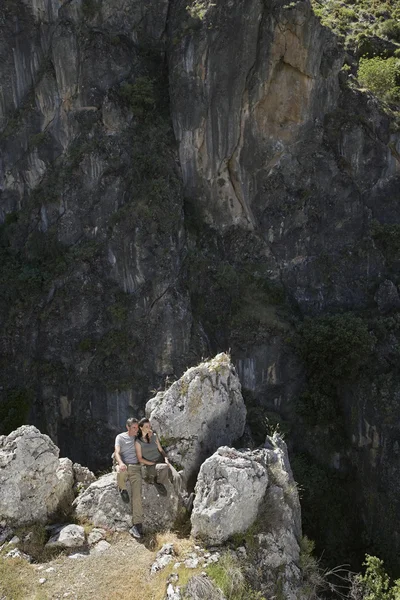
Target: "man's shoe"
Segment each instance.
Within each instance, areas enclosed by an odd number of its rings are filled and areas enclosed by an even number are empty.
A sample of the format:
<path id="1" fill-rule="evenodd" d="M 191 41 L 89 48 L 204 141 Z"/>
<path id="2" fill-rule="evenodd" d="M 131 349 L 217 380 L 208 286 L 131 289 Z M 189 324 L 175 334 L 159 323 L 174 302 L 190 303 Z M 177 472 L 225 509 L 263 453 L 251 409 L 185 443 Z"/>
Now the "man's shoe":
<path id="1" fill-rule="evenodd" d="M 138 530 L 141 536 L 145 535 L 143 533 L 143 528 L 142 523 L 138 523 L 137 522 L 136 527 Z"/>
<path id="2" fill-rule="evenodd" d="M 130 528 L 129 532 L 131 536 L 137 539 L 139 539 L 141 538 L 141 534 L 138 528 L 138 525 L 134 525 Z"/>
<path id="3" fill-rule="evenodd" d="M 130 499 L 129 500 L 129 495 L 126 489 L 122 489 L 124 490 L 119 490 L 120 495 L 123 502 L 128 503 L 129 503 Z"/>
<path id="4" fill-rule="evenodd" d="M 158 492 L 161 496 L 167 496 L 167 490 L 163 484 L 155 482 L 154 484 Z"/>

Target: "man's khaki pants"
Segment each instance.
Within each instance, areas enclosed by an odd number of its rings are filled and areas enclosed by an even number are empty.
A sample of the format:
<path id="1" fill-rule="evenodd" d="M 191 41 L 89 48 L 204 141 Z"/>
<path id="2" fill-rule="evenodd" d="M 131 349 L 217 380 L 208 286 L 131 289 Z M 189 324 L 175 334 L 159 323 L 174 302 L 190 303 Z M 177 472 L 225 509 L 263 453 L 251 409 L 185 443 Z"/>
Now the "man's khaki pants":
<path id="1" fill-rule="evenodd" d="M 120 490 L 126 490 L 126 485 L 127 479 L 129 479 L 131 490 L 132 521 L 133 526 L 143 522 L 142 495 L 142 476 L 140 464 L 127 464 L 127 470 L 123 471 L 119 471 L 119 467 L 117 467 L 117 484 Z"/>

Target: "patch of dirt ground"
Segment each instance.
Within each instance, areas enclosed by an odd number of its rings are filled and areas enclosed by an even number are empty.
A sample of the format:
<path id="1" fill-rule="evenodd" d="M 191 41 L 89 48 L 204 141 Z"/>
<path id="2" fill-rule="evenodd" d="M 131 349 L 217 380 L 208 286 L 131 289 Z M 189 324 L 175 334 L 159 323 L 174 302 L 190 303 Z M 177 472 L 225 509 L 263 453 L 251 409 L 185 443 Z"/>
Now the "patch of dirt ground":
<path id="1" fill-rule="evenodd" d="M 172 570 L 172 566 L 151 577 L 150 568 L 155 559 L 156 553 L 163 543 L 172 542 L 178 558 L 182 552 L 187 552 L 192 545 L 192 541 L 179 539 L 173 534 L 162 534 L 139 543 L 125 532 L 113 536 L 109 541 L 112 545 L 102 553 L 93 552 L 87 556 L 76 558 L 63 555 L 43 564 L 30 564 L 19 559 L 0 559 L 8 563 L 8 574 L 12 570 L 18 579 L 18 594 L 12 593 L 12 586 L 5 590 L 0 579 L 0 600 L 121 600 L 143 597 L 147 600 L 162 600 L 165 596 L 168 576 Z M 189 575 L 193 575 L 197 572 L 193 569 Z M 45 582 L 39 583 L 42 578 Z"/>

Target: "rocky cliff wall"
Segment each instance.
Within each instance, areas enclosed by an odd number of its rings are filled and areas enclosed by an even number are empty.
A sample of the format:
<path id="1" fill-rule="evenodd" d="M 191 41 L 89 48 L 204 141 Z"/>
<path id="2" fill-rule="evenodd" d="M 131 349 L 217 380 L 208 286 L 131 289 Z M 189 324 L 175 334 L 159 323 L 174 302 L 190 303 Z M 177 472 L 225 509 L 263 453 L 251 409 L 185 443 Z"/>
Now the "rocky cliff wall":
<path id="1" fill-rule="evenodd" d="M 322 463 L 340 474 L 357 478 L 368 536 L 375 538 L 389 511 L 377 509 L 378 490 L 390 480 L 390 514 L 399 515 L 397 485 L 399 466 L 395 449 L 399 437 L 396 419 L 386 415 L 387 396 L 396 413 L 398 388 L 396 325 L 385 323 L 363 373 L 350 382 L 338 380 L 335 410 L 340 413 L 346 434 L 331 447 L 332 429 L 312 425 L 297 414 L 296 404 L 309 369 L 290 344 L 296 324 L 305 316 L 346 310 L 361 312 L 369 327 L 376 315 L 396 312 L 400 240 L 398 229 L 399 136 L 381 105 L 341 70 L 345 55 L 331 32 L 321 26 L 307 2 L 243 0 L 188 5 L 187 0 L 118 1 L 111 4 L 102 0 L 5 0 L 0 8 L 1 43 L 0 144 L 0 259 L 0 339 L 2 380 L 0 417 L 4 430 L 11 431 L 26 419 L 48 433 L 66 456 L 96 468 L 106 467 L 114 434 L 123 427 L 127 413 L 142 414 L 151 390 L 210 352 L 231 349 L 248 400 L 258 414 L 271 411 L 288 421 L 295 450 L 312 453 L 318 445 Z M 394 300 L 385 307 L 376 291 L 384 280 L 392 286 Z M 378 376 L 382 376 L 372 394 L 364 392 Z"/>

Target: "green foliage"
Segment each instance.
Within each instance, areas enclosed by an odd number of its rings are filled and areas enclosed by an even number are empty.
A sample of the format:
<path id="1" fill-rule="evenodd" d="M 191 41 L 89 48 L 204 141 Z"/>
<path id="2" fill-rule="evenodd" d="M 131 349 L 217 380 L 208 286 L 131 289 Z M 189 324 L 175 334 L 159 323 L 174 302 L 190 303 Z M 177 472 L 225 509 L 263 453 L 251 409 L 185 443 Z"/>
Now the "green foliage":
<path id="1" fill-rule="evenodd" d="M 395 42 L 400 42 L 400 24 L 396 19 L 390 19 L 383 22 L 380 26 L 380 34 Z"/>
<path id="2" fill-rule="evenodd" d="M 360 84 L 369 89 L 379 98 L 384 101 L 393 102 L 400 102 L 400 59 L 395 57 L 383 58 L 377 56 L 372 58 L 361 58 L 359 63 L 358 78 Z"/>
<path id="3" fill-rule="evenodd" d="M 63 552 L 63 548 L 46 547 L 46 544 L 49 538 L 49 534 L 44 525 L 39 524 L 35 524 L 28 527 L 22 527 L 16 531 L 17 536 L 22 540 L 18 545 L 18 548 L 23 552 L 31 556 L 35 563 L 40 563 L 47 562 Z"/>
<path id="4" fill-rule="evenodd" d="M 283 289 L 269 278 L 263 264 L 254 263 L 250 261 L 233 264 L 206 250 L 197 250 L 187 256 L 188 282 L 195 313 L 200 316 L 209 333 L 217 338 L 219 345 L 230 343 L 240 345 L 250 340 L 260 341 L 272 332 L 283 332 L 288 328 L 280 314 L 285 312 L 285 299 Z M 198 285 L 200 279 L 203 283 L 204 288 L 208 290 L 207 294 L 202 293 Z M 225 331 L 229 331 L 230 338 L 229 342 L 222 339 Z"/>
<path id="5" fill-rule="evenodd" d="M 371 556 L 367 554 L 363 564 L 366 568 L 364 575 L 358 575 L 356 578 L 356 582 L 363 595 L 362 596 L 363 600 L 400 600 L 400 579 L 395 581 L 393 585 L 391 583 L 390 578 L 384 568 L 382 560 L 375 556 Z"/>
<path id="6" fill-rule="evenodd" d="M 186 10 L 193 19 L 197 19 L 202 21 L 205 17 L 209 8 L 216 5 L 210 2 L 210 0 L 192 0 L 191 4 L 186 6 Z"/>
<path id="7" fill-rule="evenodd" d="M 372 350 L 372 339 L 366 323 L 360 318 L 350 313 L 345 313 L 327 317 L 307 318 L 299 329 L 296 344 L 298 353 L 305 365 L 307 376 L 307 388 L 298 401 L 296 411 L 311 425 L 332 425 L 336 428 L 340 426 L 341 416 L 337 393 L 337 388 L 340 383 L 351 381 L 356 379 L 362 366 Z"/>
<path id="8" fill-rule="evenodd" d="M 27 389 L 13 389 L 3 392 L 4 398 L 0 400 L 0 435 L 7 435 L 22 425 L 26 424 L 33 399 L 33 394 L 31 390 Z"/>
<path id="9" fill-rule="evenodd" d="M 396 24 L 400 16 L 400 0 L 386 0 L 375 2 L 368 0 L 352 0 L 346 3 L 341 0 L 331 0 L 324 2 L 317 0 L 311 0 L 314 12 L 320 19 L 323 24 L 331 29 L 344 40 L 346 46 L 361 56 L 360 47 L 367 39 L 372 40 L 381 38 L 378 48 L 385 48 L 385 38 L 397 40 L 397 29 Z M 386 27 L 385 23 L 390 23 Z"/>
<path id="10" fill-rule="evenodd" d="M 154 84 L 154 82 L 149 76 L 143 76 L 137 78 L 133 84 L 123 83 L 120 89 L 120 95 L 129 107 L 135 117 L 142 117 L 147 114 L 147 115 L 155 109 L 156 103 Z"/>
<path id="11" fill-rule="evenodd" d="M 93 239 L 84 241 L 77 245 L 73 246 L 70 250 L 68 254 L 68 259 L 70 262 L 83 261 L 89 261 L 96 257 L 99 253 L 100 249 L 100 245 L 97 239 Z"/>
<path id="12" fill-rule="evenodd" d="M 32 303 L 41 291 L 53 278 L 62 274 L 67 268 L 66 252 L 67 248 L 58 242 L 53 232 L 45 233 L 34 231 L 26 236 L 26 226 L 22 218 L 8 223 L 3 224 L 0 228 L 0 302 L 8 311 L 13 303 Z"/>
<path id="13" fill-rule="evenodd" d="M 390 261 L 398 258 L 400 250 L 400 224 L 381 224 L 376 221 L 372 224 L 371 235 L 385 256 L 386 259 Z"/>
<path id="14" fill-rule="evenodd" d="M 266 600 L 260 593 L 253 590 L 246 580 L 244 576 L 238 560 L 231 552 L 225 552 L 221 557 L 219 561 L 207 567 L 207 572 L 210 577 L 215 583 L 217 587 L 221 589 L 227 600 Z"/>
<path id="15" fill-rule="evenodd" d="M 301 588 L 302 596 L 310 600 L 318 600 L 318 593 L 325 585 L 324 579 L 320 570 L 318 560 L 314 557 L 315 546 L 315 542 L 306 536 L 303 536 L 300 542 L 300 554 L 299 565 L 302 575 L 302 583 Z"/>
<path id="16" fill-rule="evenodd" d="M 256 446 L 263 444 L 267 435 L 272 436 L 277 430 L 283 435 L 289 434 L 290 429 L 290 425 L 282 420 L 282 418 L 276 413 L 268 411 L 260 404 L 251 391 L 242 388 L 242 393 L 247 411 L 247 423 L 251 430 L 252 437 Z"/>
<path id="17" fill-rule="evenodd" d="M 371 350 L 371 340 L 367 325 L 363 320 L 352 313 L 345 313 L 330 316 L 305 319 L 299 330 L 300 341 L 299 354 L 304 361 L 309 376 L 316 380 L 322 380 L 341 381 L 354 379 L 365 359 Z"/>

